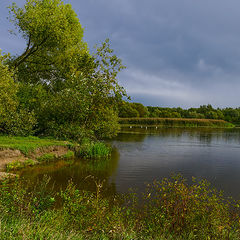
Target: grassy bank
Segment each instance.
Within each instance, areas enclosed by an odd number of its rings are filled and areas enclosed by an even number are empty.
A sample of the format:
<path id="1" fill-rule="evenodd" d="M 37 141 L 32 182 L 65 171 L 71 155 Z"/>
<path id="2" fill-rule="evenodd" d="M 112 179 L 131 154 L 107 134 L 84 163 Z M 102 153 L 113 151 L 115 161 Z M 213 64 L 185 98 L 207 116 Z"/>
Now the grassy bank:
<path id="1" fill-rule="evenodd" d="M 120 117 L 119 122 L 122 126 L 133 126 L 140 127 L 145 125 L 145 126 L 149 125 L 159 127 L 206 127 L 225 128 L 233 127 L 235 126 L 231 123 L 227 122 L 223 120 L 205 119 L 197 119 L 177 118 L 121 118 Z"/>
<path id="2" fill-rule="evenodd" d="M 204 181 L 198 182 L 194 182 L 190 185 L 186 184 L 185 180 L 180 177 L 176 177 L 171 179 L 165 179 L 160 182 L 156 182 L 148 185 L 141 201 L 132 193 L 122 196 L 112 196 L 111 199 L 104 198 L 101 194 L 101 182 L 96 181 L 96 192 L 89 192 L 78 190 L 70 181 L 67 188 L 61 192 L 55 193 L 49 191 L 48 182 L 50 181 L 46 177 L 32 189 L 31 183 L 21 182 L 16 182 L 14 186 L 2 185 L 0 189 L 0 211 L 1 215 L 0 234 L 0 239 L 105 239 L 157 239 L 162 240 L 171 239 L 182 240 L 199 239 L 203 240 L 212 239 L 240 239 L 239 206 L 237 203 L 226 201 L 219 192 L 213 189 Z M 58 208 L 54 208 L 56 196 L 60 199 L 61 203 Z"/>
<path id="3" fill-rule="evenodd" d="M 65 141 L 59 141 L 54 139 L 46 138 L 41 138 L 32 136 L 26 137 L 6 136 L 0 136 L 0 149 L 4 149 L 9 148 L 7 149 L 17 150 L 21 151 L 24 155 L 27 155 L 37 150 L 38 149 L 45 148 L 53 146 L 62 146 L 69 147 L 73 145 L 72 143 Z"/>
<path id="4" fill-rule="evenodd" d="M 111 148 L 107 146 L 101 142 L 92 142 L 88 140 L 81 144 L 71 142 L 67 141 L 59 141 L 54 139 L 48 138 L 40 138 L 31 136 L 27 137 L 20 137 L 0 136 L 0 168 L 2 172 L 0 172 L 0 179 L 2 174 L 5 177 L 7 176 L 2 171 L 12 171 L 42 163 L 49 162 L 58 159 L 68 159 L 72 158 L 76 156 L 87 158 L 94 158 L 105 157 L 109 156 L 111 152 Z"/>

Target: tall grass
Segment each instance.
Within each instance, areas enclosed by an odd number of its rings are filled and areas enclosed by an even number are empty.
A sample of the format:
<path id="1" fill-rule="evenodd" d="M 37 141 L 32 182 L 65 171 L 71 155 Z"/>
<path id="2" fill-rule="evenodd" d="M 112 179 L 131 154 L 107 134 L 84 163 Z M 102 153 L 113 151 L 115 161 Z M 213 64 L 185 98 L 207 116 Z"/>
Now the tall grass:
<path id="1" fill-rule="evenodd" d="M 203 119 L 194 119 L 174 118 L 120 118 L 118 123 L 125 125 L 134 125 L 138 126 L 145 125 L 165 126 L 172 127 L 234 127 L 234 125 L 223 120 Z"/>
<path id="2" fill-rule="evenodd" d="M 34 187 L 29 183 L 21 182 L 17 182 L 13 185 L 2 185 L 0 189 L 0 239 L 130 239 L 180 239 L 184 240 L 197 239 L 205 240 L 210 239 L 240 239 L 239 208 L 238 203 L 226 201 L 219 192 L 211 188 L 206 181 L 194 182 L 189 186 L 184 179 L 178 176 L 170 179 L 164 179 L 148 185 L 142 199 L 138 199 L 135 193 L 130 193 L 126 195 L 112 197 L 111 200 L 102 196 L 102 185 L 101 181 L 96 180 L 96 191 L 92 192 L 82 191 L 76 188 L 70 180 L 66 189 L 58 193 L 54 193 L 49 186 L 49 179 L 45 177 L 42 181 Z M 56 198 L 60 199 L 61 207 L 55 208 Z"/>
<path id="3" fill-rule="evenodd" d="M 97 158 L 106 157 L 110 155 L 111 153 L 111 148 L 104 143 L 102 142 L 86 142 L 82 144 L 77 148 L 75 148 L 76 154 L 78 156 L 88 158 Z"/>

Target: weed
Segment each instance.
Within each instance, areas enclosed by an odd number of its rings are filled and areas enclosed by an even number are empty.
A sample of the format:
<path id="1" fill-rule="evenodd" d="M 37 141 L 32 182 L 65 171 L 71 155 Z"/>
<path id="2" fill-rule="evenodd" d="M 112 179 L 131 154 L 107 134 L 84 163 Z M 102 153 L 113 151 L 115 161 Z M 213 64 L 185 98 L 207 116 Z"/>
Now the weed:
<path id="1" fill-rule="evenodd" d="M 36 161 L 35 161 L 31 159 L 28 159 L 24 161 L 17 161 L 11 162 L 6 165 L 6 170 L 9 171 L 7 172 L 12 171 L 24 168 L 29 166 L 33 166 L 36 165 Z"/>
<path id="2" fill-rule="evenodd" d="M 73 151 L 68 150 L 68 152 L 61 157 L 65 159 L 74 158 L 75 155 Z"/>
<path id="3" fill-rule="evenodd" d="M 0 185 L 0 212 L 1 216 L 0 233 L 0 239 L 130 239 L 171 239 L 182 240 L 199 239 L 203 240 L 212 239 L 224 239 L 235 240 L 240 239 L 239 203 L 224 199 L 222 194 L 211 188 L 207 181 L 195 181 L 191 184 L 187 184 L 181 176 L 177 176 L 148 184 L 142 198 L 138 198 L 134 192 L 120 196 L 115 194 L 111 200 L 103 196 L 102 191 L 103 182 L 94 178 L 96 188 L 96 192 L 78 190 L 71 180 L 66 189 L 54 194 L 49 184 L 50 179 L 45 176 L 35 187 L 29 182 L 16 181 L 13 185 L 4 184 Z M 54 209 L 55 198 L 59 198 L 61 205 Z"/>
<path id="4" fill-rule="evenodd" d="M 48 162 L 53 160 L 57 158 L 57 156 L 53 153 L 48 153 L 44 154 L 36 159 L 40 162 Z"/>

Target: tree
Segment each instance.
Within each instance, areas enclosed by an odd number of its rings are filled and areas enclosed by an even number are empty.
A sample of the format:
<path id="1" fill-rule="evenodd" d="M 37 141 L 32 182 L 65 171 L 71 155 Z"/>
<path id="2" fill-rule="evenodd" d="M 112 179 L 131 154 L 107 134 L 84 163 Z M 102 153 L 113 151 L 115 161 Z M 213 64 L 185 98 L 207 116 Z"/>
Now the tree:
<path id="1" fill-rule="evenodd" d="M 16 96 L 17 88 L 14 82 L 12 77 L 13 73 L 9 70 L 8 66 L 3 63 L 7 60 L 7 56 L 2 56 L 0 51 L 0 117 L 1 115 L 0 122 L 1 120 L 0 126 L 4 122 L 8 121 L 9 113 L 15 111 L 17 104 L 17 100 Z"/>
<path id="2" fill-rule="evenodd" d="M 119 105 L 119 117 L 122 118 L 126 118 L 139 117 L 139 114 L 137 110 L 133 108 L 131 103 L 124 101 L 122 101 Z"/>
<path id="3" fill-rule="evenodd" d="M 34 125 L 36 122 L 33 114 L 25 109 L 22 109 L 18 101 L 17 95 L 18 85 L 14 82 L 12 77 L 13 73 L 6 64 L 6 59 L 7 61 L 8 56 L 2 56 L 0 51 L 0 133 L 19 135 L 27 135 L 31 133 Z"/>
<path id="4" fill-rule="evenodd" d="M 65 4 L 60 0 L 28 0 L 22 9 L 13 4 L 10 9 L 12 14 L 12 20 L 26 41 L 27 45 L 25 51 L 19 56 L 12 57 L 9 65 L 16 71 L 15 80 L 19 85 L 17 96 L 21 105 L 35 113 L 38 121 L 38 125 L 37 132 L 64 138 L 70 137 L 78 140 L 83 137 L 84 132 L 88 135 L 100 137 L 110 137 L 114 135 L 118 129 L 117 116 L 117 106 L 122 97 L 127 95 L 125 91 L 118 83 L 117 78 L 118 72 L 124 68 L 120 59 L 113 53 L 108 38 L 100 47 L 96 48 L 96 53 L 92 55 L 89 54 L 86 43 L 82 41 L 83 34 L 83 30 L 75 13 L 69 4 Z"/>
<path id="5" fill-rule="evenodd" d="M 18 69 L 17 74 L 18 81 L 29 82 L 34 84 L 39 83 L 43 84 L 47 87 L 56 90 L 62 87 L 62 82 L 67 80 L 73 76 L 77 76 L 81 73 L 81 69 L 77 68 L 81 65 L 84 65 L 82 72 L 86 72 L 86 64 L 82 64 L 81 62 L 88 62 L 91 57 L 88 52 L 87 45 L 83 40 L 83 29 L 80 24 L 76 14 L 72 9 L 70 4 L 65 4 L 60 0 L 27 0 L 27 1 L 23 8 L 19 8 L 15 3 L 10 7 L 11 16 L 11 20 L 22 36 L 26 41 L 26 47 L 24 52 L 20 55 L 12 58 L 11 65 L 14 69 Z"/>
<path id="6" fill-rule="evenodd" d="M 134 103 L 133 102 L 132 107 L 138 111 L 139 115 L 139 117 L 147 117 L 149 114 L 147 107 L 146 108 L 143 104 L 139 103 Z"/>

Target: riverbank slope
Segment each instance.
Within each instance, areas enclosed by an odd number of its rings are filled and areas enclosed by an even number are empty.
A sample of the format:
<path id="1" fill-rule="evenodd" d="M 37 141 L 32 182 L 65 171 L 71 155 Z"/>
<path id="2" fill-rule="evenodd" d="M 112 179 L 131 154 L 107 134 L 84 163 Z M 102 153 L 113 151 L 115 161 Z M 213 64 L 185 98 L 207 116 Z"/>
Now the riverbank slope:
<path id="1" fill-rule="evenodd" d="M 27 137 L 18 137 L 4 136 L 0 136 L 0 180 L 10 177 L 11 178 L 16 176 L 8 171 L 19 169 L 24 167 L 31 166 L 55 159 L 64 158 L 69 158 L 74 156 L 74 152 L 71 150 L 76 144 L 66 141 L 59 141 L 54 139 L 46 138 L 40 138 L 31 136 Z"/>

